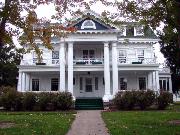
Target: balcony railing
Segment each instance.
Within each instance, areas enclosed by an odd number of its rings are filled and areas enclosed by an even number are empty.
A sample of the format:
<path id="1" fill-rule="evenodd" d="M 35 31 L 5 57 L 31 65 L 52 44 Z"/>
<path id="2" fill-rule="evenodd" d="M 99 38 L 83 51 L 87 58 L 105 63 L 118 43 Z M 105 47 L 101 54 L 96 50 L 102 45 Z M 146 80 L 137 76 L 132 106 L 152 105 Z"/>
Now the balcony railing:
<path id="1" fill-rule="evenodd" d="M 156 58 L 119 58 L 118 61 L 119 64 L 156 64 Z"/>
<path id="2" fill-rule="evenodd" d="M 73 60 L 73 63 L 77 65 L 96 65 L 94 64 L 99 65 L 104 64 L 104 59 L 102 58 L 86 58 L 88 59 L 84 58 L 77 58 Z"/>
<path id="3" fill-rule="evenodd" d="M 119 57 L 118 62 L 119 65 L 124 64 L 156 64 L 156 59 L 154 58 L 120 58 Z M 104 59 L 102 58 L 77 58 L 73 60 L 73 64 L 76 65 L 100 65 L 104 64 Z M 39 64 L 38 63 L 37 59 L 26 59 L 21 61 L 21 65 L 43 65 L 43 64 L 46 65 L 59 65 L 59 59 L 43 59 L 41 63 Z"/>
<path id="4" fill-rule="evenodd" d="M 39 64 L 37 59 L 27 59 L 25 60 L 21 60 L 21 64 L 19 65 L 59 65 L 59 59 L 43 59 L 41 63 L 40 62 Z"/>

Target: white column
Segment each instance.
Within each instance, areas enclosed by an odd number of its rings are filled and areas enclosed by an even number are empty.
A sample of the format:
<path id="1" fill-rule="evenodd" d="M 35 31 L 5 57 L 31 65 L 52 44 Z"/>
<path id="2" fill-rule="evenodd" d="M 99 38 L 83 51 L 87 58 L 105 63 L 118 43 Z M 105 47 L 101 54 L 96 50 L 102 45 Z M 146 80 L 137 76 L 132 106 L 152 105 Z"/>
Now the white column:
<path id="1" fill-rule="evenodd" d="M 155 72 L 156 76 L 156 88 L 159 92 L 159 71 L 157 71 Z"/>
<path id="2" fill-rule="evenodd" d="M 30 91 L 30 75 L 28 74 L 26 74 L 26 86 L 25 91 Z"/>
<path id="3" fill-rule="evenodd" d="M 69 42 L 68 45 L 68 90 L 71 94 L 72 93 L 73 96 L 73 42 Z"/>
<path id="4" fill-rule="evenodd" d="M 172 92 L 172 82 L 171 77 L 167 78 L 169 79 L 169 92 Z"/>
<path id="5" fill-rule="evenodd" d="M 24 92 L 25 90 L 25 88 L 26 84 L 25 86 L 26 82 L 26 76 L 24 72 L 22 74 L 22 87 L 21 91 Z"/>
<path id="6" fill-rule="evenodd" d="M 17 91 L 20 91 L 18 92 L 22 91 L 22 73 L 23 72 L 19 71 L 18 82 Z"/>
<path id="7" fill-rule="evenodd" d="M 153 74 L 153 82 L 152 80 L 153 84 L 153 90 L 156 91 L 156 76 L 154 70 L 152 76 Z"/>
<path id="8" fill-rule="evenodd" d="M 60 64 L 60 80 L 59 78 L 60 83 L 58 84 L 60 84 L 59 89 L 59 91 L 65 91 L 65 47 L 63 46 L 65 46 L 64 42 L 61 42 L 60 45 L 60 52 L 59 50 L 60 54 L 59 52 L 60 56 L 59 54 Z"/>
<path id="9" fill-rule="evenodd" d="M 152 81 L 152 73 L 151 71 L 148 75 L 148 89 L 153 90 Z"/>
<path id="10" fill-rule="evenodd" d="M 117 56 L 118 58 L 117 53 L 117 44 L 118 43 L 114 42 L 112 44 L 112 74 L 113 76 L 112 77 L 113 81 L 112 79 L 113 83 L 113 95 L 115 95 L 117 93 L 118 89 L 118 67 Z"/>
<path id="11" fill-rule="evenodd" d="M 104 45 L 104 74 L 105 88 L 105 94 L 103 98 L 104 101 L 107 102 L 108 102 L 111 95 L 110 94 L 110 74 L 109 59 L 109 46 L 108 42 L 105 42 Z"/>

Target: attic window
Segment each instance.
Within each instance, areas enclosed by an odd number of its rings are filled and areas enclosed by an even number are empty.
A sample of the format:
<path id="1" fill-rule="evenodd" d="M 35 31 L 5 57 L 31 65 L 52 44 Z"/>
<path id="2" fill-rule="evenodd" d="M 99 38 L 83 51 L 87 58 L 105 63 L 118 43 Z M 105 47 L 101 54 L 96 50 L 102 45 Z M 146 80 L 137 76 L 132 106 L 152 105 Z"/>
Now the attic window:
<path id="1" fill-rule="evenodd" d="M 95 23 L 91 20 L 85 20 L 82 24 L 81 29 L 96 29 Z"/>
<path id="2" fill-rule="evenodd" d="M 144 36 L 144 27 L 142 26 L 138 26 L 134 27 L 134 36 Z"/>
<path id="3" fill-rule="evenodd" d="M 121 26 L 120 31 L 120 36 L 126 36 L 126 26 Z"/>

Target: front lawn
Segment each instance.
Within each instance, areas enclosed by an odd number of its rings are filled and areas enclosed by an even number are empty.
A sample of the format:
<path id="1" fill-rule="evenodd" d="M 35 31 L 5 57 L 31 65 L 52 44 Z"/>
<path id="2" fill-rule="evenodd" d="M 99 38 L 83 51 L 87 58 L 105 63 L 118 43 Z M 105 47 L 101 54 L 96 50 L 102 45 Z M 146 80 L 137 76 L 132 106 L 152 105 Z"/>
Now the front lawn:
<path id="1" fill-rule="evenodd" d="M 67 132 L 71 124 L 75 117 L 74 113 L 56 112 L 1 112 L 0 115 L 0 135 L 65 135 Z M 13 126 L 11 127 L 7 128 L 9 127 L 7 126 Z"/>
<path id="2" fill-rule="evenodd" d="M 179 106 L 175 105 L 177 106 L 171 107 L 175 110 L 159 111 L 130 111 L 110 112 L 103 112 L 102 115 L 107 127 L 109 130 L 111 135 L 180 135 L 180 115 Z M 179 124 L 178 125 L 174 124 L 168 122 L 173 120 L 179 120 L 178 122 Z"/>

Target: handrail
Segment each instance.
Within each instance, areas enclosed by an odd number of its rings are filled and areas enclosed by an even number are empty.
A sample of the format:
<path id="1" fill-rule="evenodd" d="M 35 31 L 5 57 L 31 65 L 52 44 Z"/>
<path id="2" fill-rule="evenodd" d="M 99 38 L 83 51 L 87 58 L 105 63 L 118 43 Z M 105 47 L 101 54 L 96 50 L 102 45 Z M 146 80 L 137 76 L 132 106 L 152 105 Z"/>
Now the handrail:
<path id="1" fill-rule="evenodd" d="M 118 61 L 119 64 L 156 64 L 156 58 L 130 58 L 122 57 L 124 58 L 119 58 Z"/>

